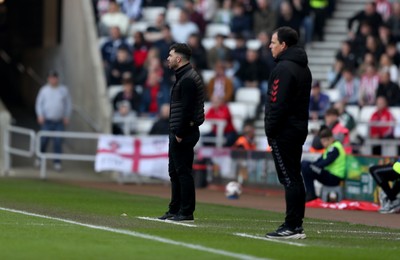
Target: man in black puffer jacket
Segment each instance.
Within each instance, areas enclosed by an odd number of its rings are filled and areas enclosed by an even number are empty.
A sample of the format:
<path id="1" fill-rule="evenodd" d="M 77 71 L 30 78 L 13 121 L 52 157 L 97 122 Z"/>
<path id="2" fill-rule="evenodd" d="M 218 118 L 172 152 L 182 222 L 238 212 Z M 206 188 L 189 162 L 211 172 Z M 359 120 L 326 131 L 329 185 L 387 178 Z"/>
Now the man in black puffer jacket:
<path id="1" fill-rule="evenodd" d="M 288 238 L 301 239 L 306 237 L 303 230 L 302 226 L 305 210 L 305 189 L 301 173 L 301 163 L 302 147 L 308 134 L 308 113 L 312 78 L 311 73 L 308 67 L 308 60 L 305 51 L 297 45 L 298 39 L 298 35 L 296 31 L 289 27 L 280 27 L 273 33 L 270 45 L 271 52 L 277 64 L 270 76 L 269 81 L 269 87 L 266 99 L 265 112 L 265 132 L 268 139 L 268 142 L 272 149 L 272 154 L 280 183 L 285 187 L 286 211 L 286 215 L 285 222 L 275 231 L 265 235 L 270 238 Z"/>
<path id="2" fill-rule="evenodd" d="M 191 49 L 187 44 L 181 43 L 171 45 L 169 53 L 168 60 L 169 67 L 175 71 L 176 81 L 172 87 L 171 92 L 170 111 L 169 126 L 170 130 L 169 141 L 169 172 L 171 183 L 171 200 L 169 206 L 169 210 L 162 216 L 158 219 L 177 221 L 194 221 L 193 213 L 195 209 L 195 187 L 192 172 L 192 167 L 194 156 L 194 147 L 200 138 L 199 127 L 204 121 L 204 102 L 205 96 L 204 89 L 204 85 L 200 76 L 192 67 L 190 63 Z"/>

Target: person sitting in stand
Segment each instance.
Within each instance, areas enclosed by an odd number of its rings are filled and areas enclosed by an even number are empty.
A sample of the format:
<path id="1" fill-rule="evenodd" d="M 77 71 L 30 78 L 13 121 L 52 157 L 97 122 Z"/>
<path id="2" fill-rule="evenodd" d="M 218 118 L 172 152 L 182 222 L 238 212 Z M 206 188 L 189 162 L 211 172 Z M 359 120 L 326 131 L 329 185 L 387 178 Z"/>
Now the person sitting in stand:
<path id="1" fill-rule="evenodd" d="M 372 115 L 369 122 L 371 124 L 370 129 L 370 138 L 375 139 L 390 139 L 394 137 L 394 126 L 390 124 L 395 122 L 395 119 L 388 107 L 386 98 L 383 96 L 378 96 L 376 100 L 376 111 Z M 381 145 L 374 145 L 372 148 L 372 154 L 377 155 L 381 155 Z M 379 125 L 380 123 L 385 125 Z"/>
<path id="2" fill-rule="evenodd" d="M 107 78 L 108 86 L 115 85 L 121 85 L 122 83 L 122 79 L 125 78 L 133 78 L 135 71 L 133 63 L 129 56 L 129 50 L 125 47 L 122 46 L 118 48 L 115 61 L 111 63 L 110 68 L 110 70 Z"/>
<path id="3" fill-rule="evenodd" d="M 255 129 L 253 121 L 249 120 L 250 121 L 245 122 L 243 128 L 243 132 L 242 134 L 236 141 L 233 145 L 232 148 L 242 149 L 247 150 L 256 150 L 257 147 L 255 141 Z"/>
<path id="4" fill-rule="evenodd" d="M 135 86 L 132 79 L 128 78 L 122 80 L 123 90 L 118 93 L 117 94 L 113 100 L 113 107 L 114 111 L 118 110 L 118 103 L 124 100 L 128 101 L 130 104 L 130 109 L 131 109 L 137 113 L 139 113 L 140 112 L 141 96 L 137 90 L 140 87 L 135 87 Z"/>
<path id="5" fill-rule="evenodd" d="M 315 120 L 323 119 L 326 111 L 329 109 L 330 105 L 330 101 L 329 96 L 321 92 L 321 89 L 319 81 L 314 81 L 312 85 L 310 101 L 309 105 L 310 119 Z"/>
<path id="6" fill-rule="evenodd" d="M 356 122 L 354 118 L 346 109 L 346 105 L 345 101 L 341 100 L 343 101 L 338 101 L 332 106 L 338 111 L 339 115 L 339 120 L 341 124 L 351 132 L 355 127 L 356 126 Z"/>
<path id="7" fill-rule="evenodd" d="M 325 150 L 321 157 L 314 162 L 306 161 L 302 161 L 302 173 L 306 189 L 306 201 L 308 202 L 317 198 L 314 185 L 314 180 L 318 180 L 322 184 L 328 186 L 338 186 L 343 179 L 345 179 L 346 171 L 346 153 L 341 142 L 335 139 L 332 132 L 328 127 L 324 127 L 319 131 L 318 135 Z"/>
<path id="8" fill-rule="evenodd" d="M 344 147 L 345 151 L 349 154 L 352 153 L 352 148 L 350 142 L 349 130 L 339 122 L 339 113 L 337 109 L 333 108 L 330 108 L 326 111 L 325 116 L 325 125 L 322 126 L 321 129 L 327 127 L 331 130 L 333 134 L 335 139 L 341 142 Z M 324 150 L 324 148 L 322 144 L 318 135 L 316 135 L 313 140 L 312 143 L 311 152 L 318 152 L 322 153 Z"/>
<path id="9" fill-rule="evenodd" d="M 223 98 L 225 102 L 229 102 L 233 100 L 234 88 L 232 79 L 227 76 L 225 70 L 226 69 L 225 64 L 221 61 L 217 61 L 214 68 L 215 74 L 210 80 L 207 86 L 206 92 L 207 94 L 207 100 L 211 100 L 212 96 L 219 96 Z"/>
<path id="10" fill-rule="evenodd" d="M 383 214 L 394 213 L 400 213 L 400 198 L 397 197 L 400 192 L 400 159 L 397 162 L 384 165 L 375 165 L 370 167 L 369 171 L 376 183 L 382 190 L 379 194 L 380 206 L 379 212 Z M 392 186 L 389 182 L 393 182 Z"/>
<path id="11" fill-rule="evenodd" d="M 117 103 L 117 109 L 114 113 L 112 119 L 112 133 L 115 135 L 126 135 L 135 134 L 136 131 L 136 127 L 135 123 L 137 116 L 136 112 L 131 109 L 131 106 L 130 102 L 126 100 L 123 100 Z"/>
<path id="12" fill-rule="evenodd" d="M 224 136 L 226 141 L 224 146 L 230 147 L 236 141 L 237 137 L 237 133 L 234 127 L 232 120 L 232 116 L 229 109 L 228 105 L 224 101 L 222 97 L 218 96 L 213 96 L 211 100 L 211 105 L 210 109 L 206 112 L 205 119 L 208 120 L 210 119 L 223 120 L 225 121 Z M 217 127 L 213 125 L 212 131 L 204 136 L 211 137 L 215 137 L 217 133 Z"/>
<path id="13" fill-rule="evenodd" d="M 170 109 L 170 105 L 166 103 L 162 105 L 160 110 L 159 117 L 154 123 L 149 133 L 149 135 L 168 135 L 169 133 L 169 121 Z"/>

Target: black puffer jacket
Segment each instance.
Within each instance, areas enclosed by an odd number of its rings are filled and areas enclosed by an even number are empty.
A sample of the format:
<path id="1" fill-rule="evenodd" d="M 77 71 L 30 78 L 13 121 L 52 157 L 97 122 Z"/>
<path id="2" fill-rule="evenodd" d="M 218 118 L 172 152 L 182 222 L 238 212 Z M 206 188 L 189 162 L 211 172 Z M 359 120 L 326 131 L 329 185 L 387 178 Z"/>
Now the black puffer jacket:
<path id="1" fill-rule="evenodd" d="M 265 132 L 268 138 L 290 140 L 296 140 L 304 143 L 308 132 L 308 120 L 310 93 L 312 81 L 311 73 L 307 65 L 308 61 L 305 51 L 301 47 L 293 46 L 282 52 L 275 60 L 278 63 L 271 73 L 269 80 L 268 91 L 266 99 L 265 112 Z"/>
<path id="2" fill-rule="evenodd" d="M 169 123 L 171 133 L 182 138 L 192 129 L 201 125 L 204 121 L 204 100 L 205 98 L 204 85 L 201 78 L 189 63 L 188 64 L 178 69 L 175 73 L 176 77 L 176 81 L 171 90 L 170 116 Z"/>

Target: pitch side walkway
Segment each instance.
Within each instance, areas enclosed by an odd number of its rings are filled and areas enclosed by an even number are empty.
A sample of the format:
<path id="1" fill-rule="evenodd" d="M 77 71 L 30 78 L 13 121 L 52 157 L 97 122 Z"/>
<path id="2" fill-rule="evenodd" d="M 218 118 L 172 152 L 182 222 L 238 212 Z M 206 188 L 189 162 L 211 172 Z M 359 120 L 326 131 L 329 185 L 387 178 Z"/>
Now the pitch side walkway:
<path id="1" fill-rule="evenodd" d="M 278 212 L 285 212 L 283 192 L 279 190 L 272 190 L 263 194 L 244 194 L 237 200 L 232 200 L 226 199 L 223 192 L 219 188 L 212 187 L 205 189 L 196 189 L 197 201 L 213 204 L 218 204 L 242 207 L 247 208 L 253 208 Z M 372 226 L 377 226 L 400 229 L 400 214 L 381 214 L 377 212 L 373 212 L 346 210 L 319 209 L 311 208 L 306 208 L 306 217 L 326 220 L 350 222 L 356 224 L 364 224 Z M 135 194 L 153 196 L 164 198 L 169 198 L 170 194 L 170 189 L 169 185 L 152 185 L 142 184 L 144 185 L 128 184 L 124 185 L 106 182 L 76 181 L 62 181 L 83 187 L 87 187 L 115 191 L 125 192 L 131 194 Z"/>

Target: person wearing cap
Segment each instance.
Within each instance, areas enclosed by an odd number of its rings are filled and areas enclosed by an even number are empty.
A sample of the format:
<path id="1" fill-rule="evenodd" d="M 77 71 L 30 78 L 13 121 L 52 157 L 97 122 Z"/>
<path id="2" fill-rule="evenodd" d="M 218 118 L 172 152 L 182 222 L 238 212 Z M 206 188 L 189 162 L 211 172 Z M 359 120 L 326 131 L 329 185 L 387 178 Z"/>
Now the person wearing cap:
<path id="1" fill-rule="evenodd" d="M 204 121 L 204 104 L 205 96 L 204 85 L 200 76 L 193 68 L 190 62 L 192 50 L 186 43 L 177 43 L 170 46 L 168 61 L 169 68 L 175 71 L 176 80 L 171 89 L 169 125 L 170 132 L 169 139 L 169 173 L 171 184 L 171 198 L 167 212 L 158 219 L 182 222 L 183 221 L 194 221 L 193 214 L 195 210 L 195 189 L 194 180 L 192 174 L 192 168 L 194 157 L 194 147 L 198 141 L 200 136 L 199 127 Z"/>
<path id="2" fill-rule="evenodd" d="M 66 125 L 68 124 L 71 113 L 72 104 L 69 92 L 66 86 L 60 84 L 58 71 L 52 70 L 48 73 L 47 84 L 41 88 L 36 99 L 36 103 L 35 108 L 38 122 L 42 130 L 51 131 L 64 131 Z M 62 138 L 58 137 L 53 138 L 53 145 L 54 153 L 58 154 L 62 154 Z M 42 137 L 40 145 L 40 150 L 43 154 L 45 152 L 49 141 L 49 137 Z M 54 169 L 60 172 L 61 168 L 61 159 L 54 159 Z"/>

